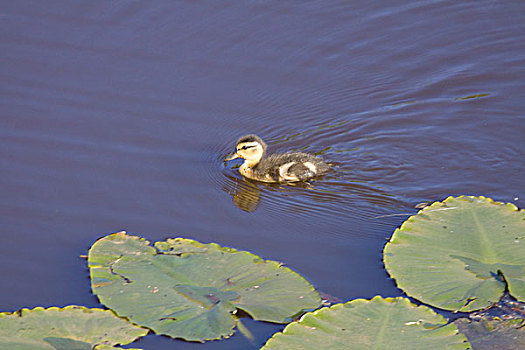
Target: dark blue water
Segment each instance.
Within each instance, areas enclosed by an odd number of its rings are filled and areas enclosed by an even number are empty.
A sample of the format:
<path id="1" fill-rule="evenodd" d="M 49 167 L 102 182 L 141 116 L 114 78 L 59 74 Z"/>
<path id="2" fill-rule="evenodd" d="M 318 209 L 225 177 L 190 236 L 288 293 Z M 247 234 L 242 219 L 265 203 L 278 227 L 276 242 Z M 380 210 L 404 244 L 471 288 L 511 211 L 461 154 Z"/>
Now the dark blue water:
<path id="1" fill-rule="evenodd" d="M 0 107 L 0 162 L 1 176 L 0 311 L 13 311 L 23 307 L 79 305 L 100 306 L 90 290 L 86 261 L 80 258 L 97 238 L 122 229 L 153 241 L 182 236 L 250 251 L 265 258 L 281 261 L 307 278 L 319 289 L 343 300 L 402 295 L 385 273 L 381 260 L 381 249 L 396 227 L 416 210 L 413 205 L 461 194 L 483 195 L 524 207 L 525 91 L 525 3 L 488 1 L 348 2 L 155 3 L 137 2 L 3 1 L 0 11 Z M 271 151 L 301 150 L 320 154 L 335 165 L 334 171 L 306 186 L 267 185 L 244 181 L 232 164 L 223 164 L 222 157 L 232 150 L 237 138 L 252 132 L 266 139 Z M 226 341 L 196 344 L 150 335 L 132 346 L 147 349 L 257 349 L 282 326 L 245 320 L 256 339 L 254 345 L 239 334 Z"/>

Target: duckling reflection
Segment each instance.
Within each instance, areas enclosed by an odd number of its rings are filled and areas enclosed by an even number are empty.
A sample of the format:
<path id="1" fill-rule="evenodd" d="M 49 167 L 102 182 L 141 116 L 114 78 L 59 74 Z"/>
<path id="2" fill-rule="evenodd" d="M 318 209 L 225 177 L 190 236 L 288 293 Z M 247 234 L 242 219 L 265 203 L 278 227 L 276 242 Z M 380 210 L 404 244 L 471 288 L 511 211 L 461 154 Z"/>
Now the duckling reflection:
<path id="1" fill-rule="evenodd" d="M 280 154 L 272 154 L 266 157 L 267 144 L 259 137 L 251 134 L 241 137 L 237 142 L 236 147 L 236 151 L 225 158 L 225 162 L 237 158 L 243 158 L 245 162 L 240 166 L 239 171 L 244 177 L 258 181 L 271 183 L 280 182 L 293 182 L 304 181 L 325 173 L 330 169 L 329 165 L 321 158 L 307 153 L 297 152 L 288 152 Z"/>
<path id="2" fill-rule="evenodd" d="M 295 187 L 306 189 L 312 189 L 311 185 L 308 181 L 302 182 L 297 182 L 289 183 L 286 187 L 276 183 L 272 184 L 265 184 L 265 185 L 249 179 L 238 179 L 237 177 L 226 175 L 234 186 L 224 186 L 223 190 L 229 194 L 232 198 L 233 203 L 240 209 L 247 212 L 252 212 L 257 209 L 263 196 L 261 187 L 272 192 L 279 191 L 277 192 L 285 191 L 286 188 Z"/>
<path id="3" fill-rule="evenodd" d="M 240 209 L 247 212 L 252 212 L 256 210 L 260 202 L 261 198 L 261 191 L 257 184 L 247 181 L 243 181 L 236 178 L 231 177 L 231 179 L 235 184 L 235 188 L 231 189 L 223 186 L 224 191 L 231 195 L 233 203 Z"/>

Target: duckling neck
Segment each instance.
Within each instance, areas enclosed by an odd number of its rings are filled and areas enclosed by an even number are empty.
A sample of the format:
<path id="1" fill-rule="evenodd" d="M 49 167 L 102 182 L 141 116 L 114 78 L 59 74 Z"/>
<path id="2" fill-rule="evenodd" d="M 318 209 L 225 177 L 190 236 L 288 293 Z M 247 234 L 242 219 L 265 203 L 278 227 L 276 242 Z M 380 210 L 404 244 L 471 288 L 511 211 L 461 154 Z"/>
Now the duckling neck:
<path id="1" fill-rule="evenodd" d="M 260 160 L 245 160 L 243 164 L 240 167 L 239 172 L 243 175 L 247 177 L 253 177 L 254 175 L 254 171 L 258 164 L 259 164 Z"/>
<path id="2" fill-rule="evenodd" d="M 257 158 L 253 159 L 245 159 L 242 165 L 241 164 L 241 168 L 248 169 L 254 169 L 258 166 L 265 156 L 266 154 L 265 150 L 263 150 L 261 154 Z"/>

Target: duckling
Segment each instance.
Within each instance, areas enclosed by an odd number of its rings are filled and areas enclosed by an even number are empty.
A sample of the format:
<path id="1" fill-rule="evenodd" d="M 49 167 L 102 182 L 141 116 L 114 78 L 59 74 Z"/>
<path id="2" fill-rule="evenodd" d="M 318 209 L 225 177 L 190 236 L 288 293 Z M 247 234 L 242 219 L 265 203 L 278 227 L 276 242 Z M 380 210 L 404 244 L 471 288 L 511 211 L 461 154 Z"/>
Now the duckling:
<path id="1" fill-rule="evenodd" d="M 266 157 L 267 144 L 259 137 L 251 134 L 241 137 L 237 142 L 236 147 L 236 151 L 225 158 L 225 162 L 237 158 L 243 158 L 244 162 L 240 167 L 239 172 L 247 178 L 263 182 L 285 182 L 304 181 L 327 172 L 330 166 L 320 158 L 307 153 L 297 152 L 288 152 L 280 154 L 272 154 Z"/>

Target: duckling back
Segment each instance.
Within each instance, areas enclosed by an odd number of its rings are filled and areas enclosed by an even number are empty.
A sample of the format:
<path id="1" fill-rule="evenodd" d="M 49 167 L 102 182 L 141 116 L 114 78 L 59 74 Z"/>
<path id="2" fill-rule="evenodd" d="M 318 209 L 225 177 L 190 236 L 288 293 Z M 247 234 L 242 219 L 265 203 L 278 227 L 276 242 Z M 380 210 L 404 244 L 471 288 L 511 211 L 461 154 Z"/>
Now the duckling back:
<path id="1" fill-rule="evenodd" d="M 271 182 L 298 181 L 303 181 L 325 173 L 329 170 L 329 165 L 324 162 L 321 158 L 305 153 L 285 153 L 281 154 L 274 154 L 262 159 L 260 163 L 252 169 L 255 177 L 262 181 Z"/>

